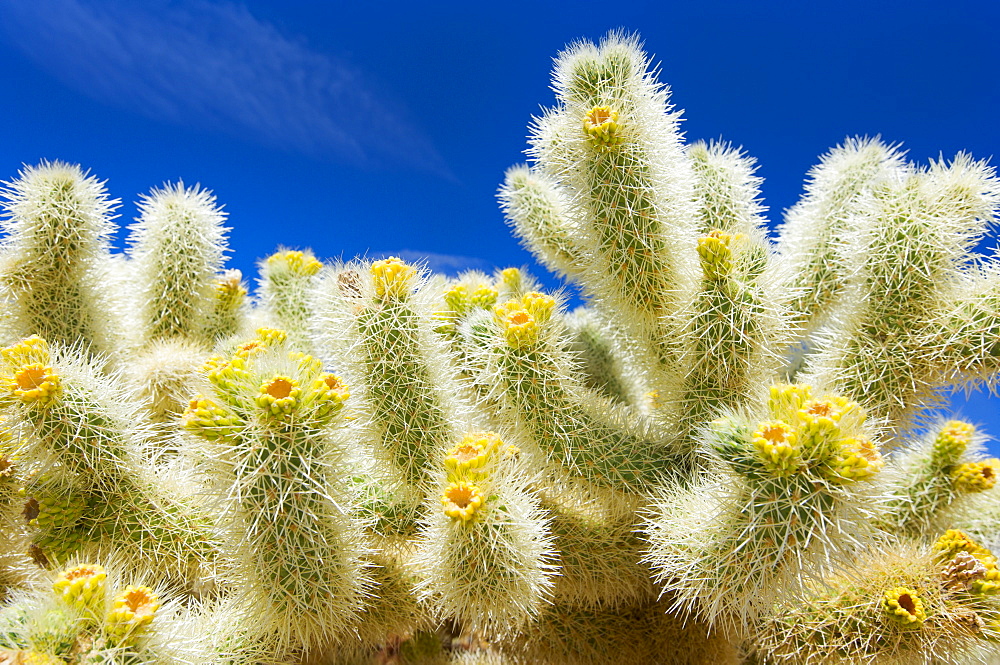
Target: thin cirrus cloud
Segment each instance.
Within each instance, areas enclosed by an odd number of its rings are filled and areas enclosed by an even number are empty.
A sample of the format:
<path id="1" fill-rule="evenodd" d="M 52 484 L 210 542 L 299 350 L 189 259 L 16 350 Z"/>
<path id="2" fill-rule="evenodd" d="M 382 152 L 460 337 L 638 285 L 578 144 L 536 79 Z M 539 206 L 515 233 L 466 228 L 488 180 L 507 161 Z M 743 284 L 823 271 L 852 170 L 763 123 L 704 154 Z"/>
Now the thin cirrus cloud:
<path id="1" fill-rule="evenodd" d="M 425 266 L 431 272 L 455 276 L 467 270 L 477 270 L 488 273 L 492 272 L 492 265 L 488 262 L 479 258 L 457 255 L 443 254 L 414 250 L 403 249 L 391 252 L 377 251 L 367 253 L 367 258 L 386 258 L 390 256 L 395 256 L 409 263 Z"/>
<path id="2" fill-rule="evenodd" d="M 375 95 L 357 67 L 284 35 L 237 4 L 196 0 L 185 2 L 88 2 L 84 0 L 35 0 L 0 4 L 0 29 L 8 42 L 64 84 L 99 101 L 120 106 L 157 120 L 220 131 L 265 145 L 367 167 L 396 164 L 447 175 L 444 162 L 420 129 L 407 122 L 403 114 Z"/>

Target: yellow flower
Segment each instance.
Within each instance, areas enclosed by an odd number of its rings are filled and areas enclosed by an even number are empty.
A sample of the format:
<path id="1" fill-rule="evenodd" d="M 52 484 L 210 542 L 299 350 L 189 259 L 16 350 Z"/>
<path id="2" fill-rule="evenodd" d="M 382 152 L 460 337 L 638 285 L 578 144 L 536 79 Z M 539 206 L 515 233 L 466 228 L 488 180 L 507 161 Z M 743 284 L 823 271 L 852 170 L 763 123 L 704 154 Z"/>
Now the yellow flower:
<path id="1" fill-rule="evenodd" d="M 811 397 L 811 386 L 803 384 L 778 384 L 771 386 L 768 406 L 773 418 L 786 421 L 794 420 L 794 416 Z"/>
<path id="2" fill-rule="evenodd" d="M 619 114 L 608 106 L 595 106 L 583 117 L 583 129 L 590 143 L 596 148 L 608 148 L 623 142 L 624 138 L 621 134 L 622 127 L 618 122 Z"/>
<path id="3" fill-rule="evenodd" d="M 847 438 L 840 441 L 840 449 L 832 461 L 831 466 L 835 479 L 841 479 L 851 481 L 867 480 L 879 472 L 884 465 L 884 461 L 881 455 L 871 440 L 866 438 Z"/>
<path id="4" fill-rule="evenodd" d="M 468 309 L 470 302 L 468 288 L 462 284 L 456 284 L 445 291 L 444 296 L 445 303 L 452 312 L 460 315 L 465 313 Z"/>
<path id="5" fill-rule="evenodd" d="M 449 481 L 458 481 L 466 478 L 477 479 L 484 475 L 483 470 L 487 465 L 493 455 L 503 444 L 502 439 L 494 432 L 468 433 L 460 443 L 449 450 L 444 462 L 447 472 Z"/>
<path id="6" fill-rule="evenodd" d="M 961 464 L 955 467 L 952 473 L 953 486 L 959 491 L 970 493 L 988 490 L 995 486 L 1000 468 L 1000 460 L 992 458 L 986 460 Z"/>
<path id="7" fill-rule="evenodd" d="M 503 328 L 506 341 L 512 348 L 521 349 L 534 345 L 538 340 L 538 325 L 536 320 L 524 307 L 519 300 L 511 300 L 503 305 L 499 305 L 494 308 L 495 317 Z"/>
<path id="8" fill-rule="evenodd" d="M 990 550 L 977 543 L 961 531 L 956 529 L 949 529 L 934 543 L 933 548 L 939 554 L 939 558 L 946 561 L 951 559 L 960 552 L 966 552 L 974 556 L 989 568 L 996 568 L 997 560 Z"/>
<path id="9" fill-rule="evenodd" d="M 307 277 L 315 275 L 322 267 L 322 263 L 312 256 L 300 251 L 289 250 L 276 253 L 267 258 L 268 267 L 272 270 L 283 270 L 298 275 Z"/>
<path id="10" fill-rule="evenodd" d="M 287 339 L 287 332 L 283 330 L 266 327 L 261 327 L 256 329 L 256 337 L 259 341 L 268 346 L 276 346 L 284 343 Z"/>
<path id="11" fill-rule="evenodd" d="M 0 350 L 0 356 L 10 367 L 16 367 L 34 363 L 47 364 L 51 358 L 46 341 L 38 336 L 31 336 L 15 344 Z"/>
<path id="12" fill-rule="evenodd" d="M 442 493 L 441 500 L 445 515 L 454 519 L 460 519 L 464 523 L 473 518 L 483 503 L 484 498 L 479 487 L 464 481 L 450 483 Z"/>
<path id="13" fill-rule="evenodd" d="M 102 566 L 94 564 L 82 564 L 65 569 L 53 585 L 53 589 L 63 602 L 69 605 L 80 609 L 87 607 L 94 609 L 102 608 L 104 602 L 106 573 Z"/>
<path id="14" fill-rule="evenodd" d="M 975 427 L 967 422 L 956 420 L 951 420 L 946 422 L 936 437 L 933 448 L 936 455 L 946 460 L 958 460 L 965 453 L 975 434 Z"/>
<path id="15" fill-rule="evenodd" d="M 61 380 L 52 367 L 35 362 L 20 367 L 7 382 L 8 388 L 15 397 L 27 404 L 31 404 L 43 407 L 50 405 L 61 392 Z"/>
<path id="16" fill-rule="evenodd" d="M 732 235 L 719 230 L 715 230 L 699 238 L 697 250 L 701 259 L 705 276 L 710 279 L 720 279 L 729 275 L 732 271 L 732 251 L 731 244 L 745 237 L 741 234 Z"/>
<path id="17" fill-rule="evenodd" d="M 302 392 L 296 381 L 290 377 L 282 375 L 276 375 L 269 381 L 262 384 L 256 400 L 257 405 L 263 409 L 271 416 L 283 416 L 291 413 L 298 404 L 298 399 Z"/>
<path id="18" fill-rule="evenodd" d="M 409 293 L 413 279 L 417 271 L 397 257 L 389 257 L 388 259 L 377 261 L 373 263 L 370 269 L 374 282 L 376 293 L 380 298 L 399 298 Z"/>
<path id="19" fill-rule="evenodd" d="M 883 608 L 888 614 L 891 620 L 899 626 L 905 628 L 919 628 L 926 619 L 923 603 L 915 591 L 905 587 L 896 587 L 885 592 L 883 603 Z"/>
<path id="20" fill-rule="evenodd" d="M 344 402 L 350 395 L 347 385 L 343 383 L 339 377 L 329 373 L 324 373 L 314 380 L 311 387 L 309 399 L 317 404 L 315 415 L 321 419 L 340 410 Z"/>
<path id="21" fill-rule="evenodd" d="M 491 286 L 484 284 L 480 284 L 473 292 L 470 298 L 470 303 L 472 307 L 487 309 L 494 306 L 498 297 L 498 291 Z"/>
<path id="22" fill-rule="evenodd" d="M 544 323 L 550 319 L 555 306 L 555 299 L 548 295 L 538 292 L 529 292 L 522 296 L 521 301 L 524 308 L 534 319 L 540 323 Z"/>
<path id="23" fill-rule="evenodd" d="M 128 585 L 125 589 L 112 600 L 112 607 L 107 616 L 105 623 L 105 630 L 109 637 L 118 644 L 125 645 L 131 644 L 136 636 L 142 633 L 151 622 L 160 606 L 159 600 L 149 587 Z"/>
<path id="24" fill-rule="evenodd" d="M 503 269 L 500 273 L 500 279 L 497 286 L 498 291 L 502 291 L 509 297 L 517 297 L 522 293 L 524 286 L 524 276 L 519 268 L 511 267 Z"/>
<path id="25" fill-rule="evenodd" d="M 768 470 L 780 476 L 788 475 L 795 472 L 799 467 L 801 462 L 796 444 L 797 440 L 797 434 L 789 424 L 779 420 L 769 420 L 759 423 L 758 429 L 753 432 L 752 442 Z"/>
<path id="26" fill-rule="evenodd" d="M 213 356 L 202 368 L 209 380 L 223 392 L 233 393 L 239 389 L 240 385 L 245 383 L 249 379 L 250 375 L 246 368 L 246 358 L 235 356 L 228 360 L 220 356 Z"/>
<path id="27" fill-rule="evenodd" d="M 238 429 L 239 419 L 236 415 L 229 412 L 209 398 L 203 395 L 198 395 L 191 399 L 187 408 L 181 416 L 181 424 L 183 428 L 210 439 L 231 435 Z"/>
<path id="28" fill-rule="evenodd" d="M 10 662 L 17 665 L 66 665 L 66 661 L 58 657 L 47 654 L 34 651 L 21 651 L 12 653 L 15 660 Z M 0 655 L 5 655 L 1 652 Z"/>

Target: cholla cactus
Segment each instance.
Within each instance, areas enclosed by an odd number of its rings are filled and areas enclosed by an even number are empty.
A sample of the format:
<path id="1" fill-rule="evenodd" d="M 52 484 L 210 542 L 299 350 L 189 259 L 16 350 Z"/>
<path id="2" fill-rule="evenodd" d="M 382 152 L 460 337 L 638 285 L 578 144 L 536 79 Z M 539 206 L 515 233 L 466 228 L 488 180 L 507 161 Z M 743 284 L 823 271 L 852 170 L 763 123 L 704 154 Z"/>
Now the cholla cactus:
<path id="1" fill-rule="evenodd" d="M 18 180 L 7 182 L 2 194 L 7 199 L 3 229 L 6 235 L 0 272 L 7 304 L 5 342 L 9 342 L 35 334 L 53 342 L 67 345 L 81 344 L 98 353 L 111 353 L 120 326 L 114 316 L 116 302 L 102 284 L 110 271 L 110 237 L 114 229 L 112 220 L 118 201 L 109 199 L 103 183 L 74 166 L 60 162 L 43 162 L 36 167 L 25 167 Z"/>
<path id="2" fill-rule="evenodd" d="M 145 343 L 166 338 L 177 337 L 200 340 L 208 333 L 208 341 L 212 340 L 206 317 L 214 312 L 211 304 L 216 296 L 215 278 L 222 265 L 226 249 L 224 220 L 226 216 L 217 205 L 212 193 L 199 187 L 186 188 L 182 182 L 154 190 L 139 203 L 140 218 L 131 228 L 130 251 L 135 283 L 134 287 L 135 309 L 139 312 L 141 341 Z"/>
<path id="3" fill-rule="evenodd" d="M 996 220 L 1000 185 L 990 166 L 964 155 L 920 168 L 877 139 L 849 139 L 823 157 L 772 244 L 766 232 L 754 160 L 727 142 L 685 143 L 666 91 L 635 38 L 613 33 L 601 42 L 572 44 L 555 64 L 556 106 L 532 124 L 528 164 L 509 168 L 499 198 L 513 230 L 542 263 L 578 287 L 587 303 L 573 314 L 522 267 L 445 278 L 394 257 L 326 265 L 308 251 L 281 250 L 263 261 L 253 298 L 239 272 L 224 270 L 224 215 L 207 190 L 170 185 L 142 200 L 128 255 L 109 253 L 113 203 L 96 180 L 61 162 L 29 167 L 7 186 L 0 283 L 5 304 L 0 369 L 0 598 L 0 663 L 420 664 L 849 663 L 991 663 L 1000 658 L 1000 565 L 994 553 L 1000 532 L 1000 462 L 982 454 L 984 432 L 932 410 L 949 389 L 996 383 L 1000 366 L 1000 259 L 972 260 L 971 247 Z M 125 557 L 146 573 L 131 573 L 113 562 Z"/>

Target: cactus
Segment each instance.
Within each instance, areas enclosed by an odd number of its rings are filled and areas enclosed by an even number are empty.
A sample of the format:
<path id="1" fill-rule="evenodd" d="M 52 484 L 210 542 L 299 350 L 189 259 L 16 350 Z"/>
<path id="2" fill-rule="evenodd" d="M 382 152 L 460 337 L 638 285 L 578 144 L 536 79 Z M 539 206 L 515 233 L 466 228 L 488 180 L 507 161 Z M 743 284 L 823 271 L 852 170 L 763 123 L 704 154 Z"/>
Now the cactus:
<path id="1" fill-rule="evenodd" d="M 982 429 L 937 410 L 947 390 L 995 384 L 1000 373 L 1000 258 L 973 259 L 972 247 L 996 221 L 1000 184 L 991 167 L 966 155 L 917 167 L 877 138 L 849 138 L 822 158 L 773 241 L 767 236 L 754 159 L 726 142 L 684 142 L 668 95 L 635 37 L 612 32 L 601 42 L 572 44 L 555 62 L 556 102 L 530 128 L 529 164 L 508 169 L 498 199 L 514 232 L 543 265 L 578 287 L 587 303 L 574 313 L 523 266 L 448 278 L 395 258 L 325 263 L 307 250 L 280 250 L 261 262 L 253 296 L 239 271 L 225 270 L 225 215 L 208 190 L 170 184 L 142 198 L 125 255 L 110 252 L 114 208 L 102 183 L 72 165 L 43 162 L 6 184 L 0 274 L 3 299 L 0 397 L 0 662 L 65 664 L 454 663 L 989 663 L 1000 659 L 999 461 L 984 456 Z"/>

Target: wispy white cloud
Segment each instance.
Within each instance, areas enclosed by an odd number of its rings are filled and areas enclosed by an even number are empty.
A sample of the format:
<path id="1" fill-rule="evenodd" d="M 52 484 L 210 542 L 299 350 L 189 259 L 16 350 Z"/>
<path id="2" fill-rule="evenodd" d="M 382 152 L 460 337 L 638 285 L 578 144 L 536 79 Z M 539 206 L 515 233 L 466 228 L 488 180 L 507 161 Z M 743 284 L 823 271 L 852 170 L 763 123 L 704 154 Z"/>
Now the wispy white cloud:
<path id="1" fill-rule="evenodd" d="M 494 265 L 485 260 L 477 258 L 457 255 L 453 255 L 404 249 L 391 252 L 368 252 L 366 257 L 375 259 L 396 256 L 409 263 L 423 265 L 433 272 L 453 276 L 468 270 L 479 270 L 491 274 Z"/>
<path id="2" fill-rule="evenodd" d="M 200 0 L 180 2 L 96 2 L 85 0 L 32 0 L 21 2 L 0 2 L 0 28 L 8 41 L 46 71 L 69 86 L 97 100 L 131 109 L 154 119 L 221 131 L 275 147 L 371 166 L 395 163 L 445 173 L 443 162 L 423 133 L 385 100 L 377 98 L 357 67 L 282 33 L 238 4 Z"/>

